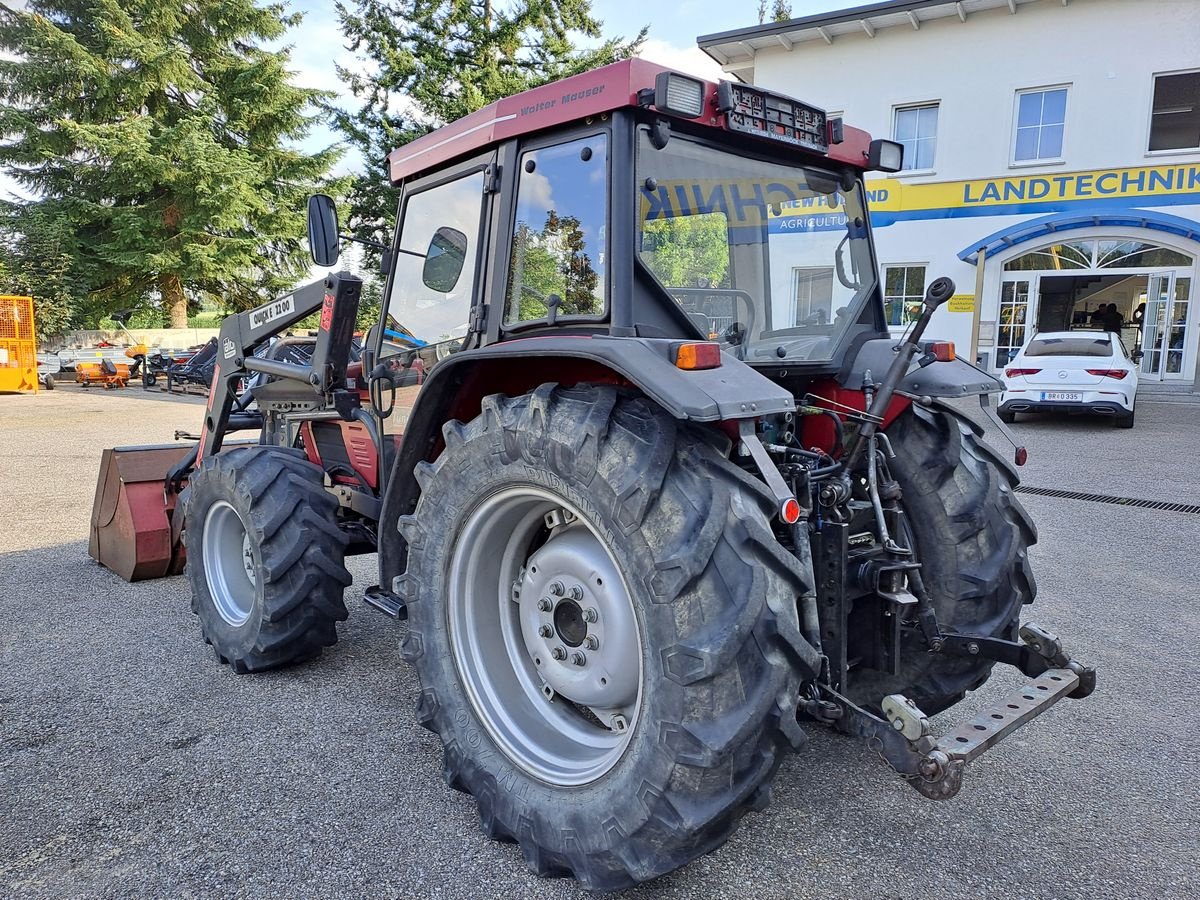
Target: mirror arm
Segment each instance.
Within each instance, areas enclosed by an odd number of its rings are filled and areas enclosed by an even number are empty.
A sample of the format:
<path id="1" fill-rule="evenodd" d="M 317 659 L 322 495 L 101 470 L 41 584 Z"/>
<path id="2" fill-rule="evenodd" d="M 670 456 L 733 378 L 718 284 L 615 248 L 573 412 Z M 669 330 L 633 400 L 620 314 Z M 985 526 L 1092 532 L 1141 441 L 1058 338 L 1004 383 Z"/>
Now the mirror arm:
<path id="1" fill-rule="evenodd" d="M 339 236 L 343 240 L 356 243 L 381 251 L 386 251 L 390 249 L 387 245 L 374 240 L 361 238 L 352 235 L 344 234 Z"/>

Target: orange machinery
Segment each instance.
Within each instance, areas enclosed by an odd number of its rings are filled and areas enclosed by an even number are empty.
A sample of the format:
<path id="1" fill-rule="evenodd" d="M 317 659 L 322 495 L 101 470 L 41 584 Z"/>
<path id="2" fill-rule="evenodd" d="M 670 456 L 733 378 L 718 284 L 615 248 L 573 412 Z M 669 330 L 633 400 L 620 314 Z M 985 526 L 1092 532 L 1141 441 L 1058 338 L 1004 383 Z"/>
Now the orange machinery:
<path id="1" fill-rule="evenodd" d="M 0 392 L 36 392 L 38 388 L 36 348 L 32 298 L 27 296 L 0 295 Z"/>

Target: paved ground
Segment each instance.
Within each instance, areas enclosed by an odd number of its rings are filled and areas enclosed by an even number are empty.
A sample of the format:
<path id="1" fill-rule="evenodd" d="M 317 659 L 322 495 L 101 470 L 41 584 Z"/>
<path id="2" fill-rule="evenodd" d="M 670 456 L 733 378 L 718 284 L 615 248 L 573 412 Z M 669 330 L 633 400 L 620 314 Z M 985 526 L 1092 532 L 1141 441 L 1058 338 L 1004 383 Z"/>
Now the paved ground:
<path id="1" fill-rule="evenodd" d="M 413 721 L 414 677 L 395 652 L 402 629 L 353 601 L 338 645 L 317 662 L 283 673 L 238 678 L 204 652 L 181 578 L 127 585 L 86 558 L 86 526 L 100 450 L 105 445 L 168 441 L 175 428 L 195 429 L 199 405 L 153 402 L 138 391 L 109 394 L 64 391 L 0 399 L 0 896 L 224 896 L 581 897 L 574 883 L 529 877 L 515 848 L 482 838 L 471 801 L 442 784 L 438 741 Z M 1200 752 L 1196 736 L 1200 516 L 1028 497 L 1042 534 L 1033 556 L 1041 586 L 1037 619 L 1068 637 L 1072 651 L 1100 668 L 1101 688 L 1089 702 L 1063 704 L 969 768 L 963 792 L 947 804 L 927 801 L 893 777 L 875 756 L 851 740 L 816 731 L 808 751 L 785 762 L 770 810 L 748 818 L 726 848 L 626 897 L 1185 897 L 1199 894 Z M 1146 403 L 1132 432 L 1089 420 L 1017 423 L 1030 448 L 1029 484 L 1200 503 L 1200 470 L 1193 441 L 1200 425 L 1200 405 Z M 1017 681 L 995 677 L 968 705 L 984 706 Z M 369 584 L 371 558 L 356 561 L 356 578 Z"/>

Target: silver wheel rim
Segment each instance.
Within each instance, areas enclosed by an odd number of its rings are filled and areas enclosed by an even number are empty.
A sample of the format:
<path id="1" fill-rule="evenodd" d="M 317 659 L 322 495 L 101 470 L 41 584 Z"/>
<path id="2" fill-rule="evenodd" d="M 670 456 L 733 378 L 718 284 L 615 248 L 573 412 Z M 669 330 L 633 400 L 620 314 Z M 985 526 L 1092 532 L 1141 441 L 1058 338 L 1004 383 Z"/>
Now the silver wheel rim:
<path id="1" fill-rule="evenodd" d="M 256 580 L 253 553 L 248 532 L 238 512 L 226 501 L 219 501 L 210 507 L 204 519 L 202 547 L 204 572 L 209 591 L 219 615 L 234 628 L 243 625 L 249 618 L 255 602 Z"/>
<path id="2" fill-rule="evenodd" d="M 448 625 L 452 651 L 469 700 L 493 740 L 513 763 L 548 784 L 578 786 L 600 778 L 618 762 L 634 732 L 642 691 L 641 631 L 628 589 L 611 552 L 595 528 L 576 508 L 544 489 L 520 485 L 492 494 L 468 515 L 453 551 L 448 582 Z"/>

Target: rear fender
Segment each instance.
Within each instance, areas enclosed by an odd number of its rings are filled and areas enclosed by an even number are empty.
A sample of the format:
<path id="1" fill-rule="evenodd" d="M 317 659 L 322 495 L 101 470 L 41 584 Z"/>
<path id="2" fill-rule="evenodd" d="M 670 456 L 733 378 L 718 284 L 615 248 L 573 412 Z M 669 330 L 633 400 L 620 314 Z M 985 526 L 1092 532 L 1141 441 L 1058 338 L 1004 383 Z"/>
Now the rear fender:
<path id="1" fill-rule="evenodd" d="M 921 367 L 916 360 L 898 386 L 898 391 L 930 397 L 952 398 L 994 393 L 1004 390 L 1001 381 L 974 365 L 959 358 L 949 362 L 933 362 Z M 897 338 L 881 338 L 865 342 L 853 360 L 837 379 L 848 389 L 861 389 L 865 373 L 869 371 L 874 382 L 878 383 L 883 380 L 895 356 L 895 348 L 899 342 Z"/>
<path id="2" fill-rule="evenodd" d="M 386 587 L 405 569 L 406 546 L 393 523 L 415 509 L 420 490 L 412 473 L 418 462 L 435 459 L 442 447 L 442 425 L 451 420 L 469 421 L 479 414 L 483 397 L 499 393 L 517 397 L 546 382 L 611 384 L 639 391 L 679 420 L 710 423 L 793 411 L 796 405 L 791 393 L 727 353 L 720 368 L 684 372 L 672 363 L 673 350 L 680 340 L 569 336 L 512 340 L 452 355 L 435 366 L 423 384 L 405 428 L 404 437 L 385 484 L 380 531 L 380 584 Z"/>

